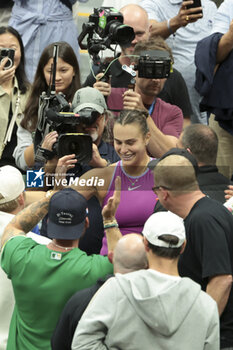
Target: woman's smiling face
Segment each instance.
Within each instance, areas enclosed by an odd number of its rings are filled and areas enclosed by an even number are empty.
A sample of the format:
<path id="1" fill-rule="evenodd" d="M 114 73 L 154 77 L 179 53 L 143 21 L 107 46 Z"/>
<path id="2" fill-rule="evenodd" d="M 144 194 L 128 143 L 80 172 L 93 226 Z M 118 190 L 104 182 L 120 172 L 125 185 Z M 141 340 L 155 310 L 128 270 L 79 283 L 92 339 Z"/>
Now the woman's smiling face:
<path id="1" fill-rule="evenodd" d="M 148 137 L 143 134 L 138 124 L 134 123 L 123 125 L 116 123 L 113 130 L 114 136 L 114 147 L 122 161 L 123 165 L 128 165 L 126 166 L 135 165 L 135 166 L 139 165 L 144 158 L 146 153 L 146 149 L 147 141 Z"/>

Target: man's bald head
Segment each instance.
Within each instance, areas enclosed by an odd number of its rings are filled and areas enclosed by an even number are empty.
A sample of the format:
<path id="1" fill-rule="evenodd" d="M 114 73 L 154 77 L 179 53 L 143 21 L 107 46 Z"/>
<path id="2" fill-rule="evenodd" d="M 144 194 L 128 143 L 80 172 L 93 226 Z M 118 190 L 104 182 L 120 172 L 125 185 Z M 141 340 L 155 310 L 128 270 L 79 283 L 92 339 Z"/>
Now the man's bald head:
<path id="1" fill-rule="evenodd" d="M 128 48 L 124 49 L 124 54 L 128 55 L 133 54 L 134 47 L 137 43 L 138 42 L 142 40 L 148 40 L 149 38 L 149 30 L 150 26 L 147 12 L 140 6 L 135 4 L 130 4 L 121 8 L 120 11 L 123 15 L 124 20 L 124 24 L 126 24 L 130 26 L 134 29 L 135 37 L 135 38 L 132 42 L 131 46 Z"/>
<path id="2" fill-rule="evenodd" d="M 130 25 L 126 22 L 131 21 L 137 22 L 140 18 L 141 19 L 145 22 L 145 25 L 149 27 L 149 23 L 148 14 L 145 9 L 140 6 L 136 4 L 128 4 L 121 8 L 120 11 L 123 15 L 124 19 L 124 23 Z M 133 17 L 132 15 L 133 13 Z"/>
<path id="3" fill-rule="evenodd" d="M 142 269 L 146 269 L 148 264 L 142 236 L 138 234 L 127 234 L 122 237 L 118 242 L 114 250 L 113 261 L 114 269 L 114 273 L 122 273 L 122 274 L 131 272 Z"/>
<path id="4" fill-rule="evenodd" d="M 199 189 L 196 177 L 194 168 L 190 161 L 186 158 L 180 155 L 170 155 L 160 161 L 154 169 L 155 186 L 160 186 L 171 190 L 178 194 L 184 192 L 190 192 Z"/>

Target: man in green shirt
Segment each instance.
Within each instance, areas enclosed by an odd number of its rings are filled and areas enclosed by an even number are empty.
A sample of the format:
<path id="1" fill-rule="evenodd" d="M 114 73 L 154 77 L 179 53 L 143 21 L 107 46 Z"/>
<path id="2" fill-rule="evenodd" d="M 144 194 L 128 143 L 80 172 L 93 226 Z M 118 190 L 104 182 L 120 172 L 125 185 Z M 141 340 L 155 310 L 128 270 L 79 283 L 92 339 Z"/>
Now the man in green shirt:
<path id="1" fill-rule="evenodd" d="M 51 350 L 50 339 L 64 305 L 73 294 L 79 290 L 84 289 L 94 284 L 97 279 L 113 272 L 112 266 L 107 257 L 96 255 L 88 256 L 78 248 L 79 239 L 88 227 L 87 209 L 87 201 L 82 195 L 70 188 L 55 193 L 50 190 L 43 199 L 31 205 L 19 213 L 6 228 L 2 237 L 2 258 L 1 263 L 2 267 L 12 282 L 16 303 L 11 322 L 7 350 Z M 46 246 L 42 246 L 24 235 L 40 221 L 48 211 L 48 236 L 53 240 Z M 110 225 L 109 243 L 112 249 L 120 236 L 119 231 L 115 230 L 115 226 L 111 226 L 111 213 L 107 208 L 103 214 L 104 218 Z M 110 202 L 111 209 L 114 204 Z"/>

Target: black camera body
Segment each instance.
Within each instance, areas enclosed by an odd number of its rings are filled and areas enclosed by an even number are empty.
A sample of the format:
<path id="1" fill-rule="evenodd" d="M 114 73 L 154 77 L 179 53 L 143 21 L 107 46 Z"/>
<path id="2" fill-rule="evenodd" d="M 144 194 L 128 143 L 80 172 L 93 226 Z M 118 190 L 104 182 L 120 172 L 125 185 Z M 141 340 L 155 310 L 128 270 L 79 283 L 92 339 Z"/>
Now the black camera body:
<path id="1" fill-rule="evenodd" d="M 35 137 L 36 153 L 36 162 L 44 162 L 51 159 L 55 156 L 62 157 L 66 155 L 74 153 L 79 162 L 85 164 L 89 163 L 92 158 L 92 139 L 90 135 L 82 132 L 83 128 L 92 124 L 96 121 L 100 114 L 97 111 L 89 109 L 81 111 L 80 114 L 69 112 L 58 111 L 60 106 L 64 106 L 63 100 L 59 106 L 59 101 L 55 100 L 57 104 L 43 110 L 43 119 L 42 117 L 43 124 L 38 125 Z M 57 131 L 58 135 L 58 140 L 55 142 L 51 151 L 44 149 L 40 146 L 44 137 L 51 131 Z M 40 142 L 38 139 L 38 133 L 40 136 Z M 78 128 L 80 128 L 80 132 L 77 132 Z"/>
<path id="2" fill-rule="evenodd" d="M 83 127 L 92 125 L 96 121 L 99 116 L 98 112 L 94 110 L 88 109 L 81 111 L 79 114 L 70 112 L 56 112 L 52 109 L 48 109 L 46 113 L 46 121 L 50 126 L 52 130 L 56 130 L 58 134 L 58 138 L 57 142 L 53 146 L 53 153 L 59 157 L 70 154 L 75 154 L 77 159 L 81 163 L 89 163 L 92 158 L 92 140 L 91 135 L 80 132 L 73 132 L 79 128 L 83 129 Z"/>
<path id="3" fill-rule="evenodd" d="M 129 47 L 131 43 L 135 37 L 134 31 L 132 27 L 123 24 L 123 15 L 112 7 L 101 7 L 99 8 L 94 8 L 94 13 L 89 16 L 89 22 L 83 24 L 82 31 L 78 38 L 79 46 L 83 49 L 87 49 L 89 54 L 93 57 L 93 61 L 98 64 L 99 60 L 99 56 L 98 55 L 101 50 L 108 48 L 114 51 L 111 47 L 112 44 L 118 44 L 122 47 Z M 82 42 L 87 35 L 87 43 L 85 44 Z"/>
<path id="4" fill-rule="evenodd" d="M 10 48 L 1 48 L 0 51 L 0 63 L 2 63 L 2 61 L 6 56 L 8 59 L 8 60 L 5 65 L 4 68 L 4 70 L 10 69 L 14 64 L 14 62 L 15 50 Z"/>
<path id="5" fill-rule="evenodd" d="M 80 163 L 88 163 L 92 158 L 92 140 L 89 135 L 77 132 L 77 126 L 83 124 L 93 123 L 99 115 L 97 111 L 85 112 L 81 115 L 70 112 L 70 104 L 67 102 L 63 93 L 56 93 L 55 84 L 55 80 L 59 46 L 54 43 L 53 59 L 53 63 L 51 67 L 51 75 L 50 79 L 52 82 L 47 91 L 42 93 L 39 100 L 38 119 L 37 126 L 34 138 L 34 142 L 35 162 L 45 162 L 57 155 L 59 157 L 66 155 L 75 153 L 76 157 Z M 52 131 L 57 131 L 58 135 L 58 140 L 54 145 L 52 151 L 45 149 L 41 147 L 43 141 L 46 135 Z"/>
<path id="6" fill-rule="evenodd" d="M 172 62 L 169 54 L 167 51 L 159 50 L 150 50 L 146 51 L 142 51 L 139 58 L 138 63 L 133 69 L 138 70 L 138 77 L 152 79 L 160 79 L 169 77 L 172 67 Z"/>
<path id="7" fill-rule="evenodd" d="M 134 37 L 134 32 L 131 27 L 123 24 L 123 15 L 119 12 L 117 12 L 114 8 L 110 7 L 102 7 L 100 8 L 94 8 L 94 14 L 90 15 L 89 22 L 95 23 L 95 30 L 98 35 L 102 38 L 110 37 L 108 38 L 111 39 L 111 44 L 118 44 L 123 45 L 129 41 L 128 37 L 130 36 Z"/>

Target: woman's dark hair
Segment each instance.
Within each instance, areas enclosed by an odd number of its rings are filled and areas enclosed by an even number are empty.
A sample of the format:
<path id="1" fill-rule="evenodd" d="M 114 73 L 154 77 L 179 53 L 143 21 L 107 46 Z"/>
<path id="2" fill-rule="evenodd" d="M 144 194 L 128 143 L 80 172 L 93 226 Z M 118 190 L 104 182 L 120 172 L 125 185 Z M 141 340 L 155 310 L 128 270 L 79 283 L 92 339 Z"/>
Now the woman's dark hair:
<path id="1" fill-rule="evenodd" d="M 25 94 L 28 89 L 30 85 L 26 76 L 25 69 L 25 61 L 24 46 L 20 35 L 13 27 L 7 26 L 9 27 L 1 26 L 0 29 L 0 35 L 8 33 L 13 35 L 14 36 L 15 36 L 19 43 L 21 52 L 21 57 L 19 65 L 16 70 L 15 74 L 18 81 L 19 88 L 22 94 Z"/>
<path id="2" fill-rule="evenodd" d="M 148 114 L 147 112 L 139 110 L 122 110 L 120 113 L 119 117 L 116 119 L 115 124 L 119 124 L 124 125 L 128 124 L 137 123 L 139 126 L 143 135 L 146 136 L 146 135 L 149 131 L 146 118 L 147 118 Z"/>
<path id="3" fill-rule="evenodd" d="M 21 123 L 21 126 L 30 131 L 35 131 L 37 123 L 38 117 L 39 98 L 42 92 L 48 90 L 48 86 L 45 79 L 44 72 L 44 68 L 48 62 L 53 56 L 53 52 L 54 44 L 57 44 L 59 47 L 58 57 L 73 67 L 75 74 L 72 81 L 70 85 L 65 92 L 67 102 L 71 102 L 76 91 L 81 87 L 79 65 L 75 54 L 72 48 L 68 43 L 64 42 L 55 42 L 46 47 L 42 53 L 41 57 L 40 57 L 35 76 L 30 95 L 26 105 L 25 110 L 24 117 Z"/>

